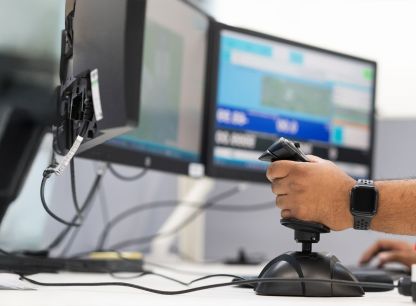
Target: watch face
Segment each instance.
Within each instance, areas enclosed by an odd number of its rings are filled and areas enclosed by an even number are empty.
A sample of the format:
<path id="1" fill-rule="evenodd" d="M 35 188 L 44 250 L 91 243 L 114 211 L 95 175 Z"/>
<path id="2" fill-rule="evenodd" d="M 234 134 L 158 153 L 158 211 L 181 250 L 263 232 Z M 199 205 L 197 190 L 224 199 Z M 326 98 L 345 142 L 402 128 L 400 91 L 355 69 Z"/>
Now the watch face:
<path id="1" fill-rule="evenodd" d="M 373 188 L 365 187 L 361 186 L 361 187 L 353 189 L 351 195 L 351 201 L 352 205 L 351 210 L 356 213 L 370 214 L 374 214 L 376 212 L 377 198 L 377 191 Z"/>

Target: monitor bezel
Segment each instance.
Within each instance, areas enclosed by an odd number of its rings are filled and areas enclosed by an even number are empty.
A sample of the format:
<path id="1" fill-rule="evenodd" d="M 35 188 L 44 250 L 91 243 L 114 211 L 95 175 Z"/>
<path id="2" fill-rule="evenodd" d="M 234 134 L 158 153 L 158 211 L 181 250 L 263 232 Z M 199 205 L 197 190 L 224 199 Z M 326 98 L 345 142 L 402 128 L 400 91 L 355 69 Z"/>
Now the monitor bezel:
<path id="1" fill-rule="evenodd" d="M 60 70 L 61 83 L 60 90 L 66 87 L 70 88 L 75 80 L 87 79 L 88 74 L 96 68 L 99 72 L 101 104 L 104 116 L 101 120 L 92 119 L 83 142 L 78 149 L 77 154 L 81 153 L 103 143 L 108 140 L 131 130 L 138 125 L 141 76 L 134 67 L 138 67 L 140 71 L 142 66 L 141 55 L 143 50 L 144 20 L 144 13 L 146 9 L 146 1 L 126 0 L 120 5 L 120 11 L 116 13 L 98 1 L 91 1 L 87 3 L 85 1 L 67 0 L 65 10 L 65 29 L 62 33 L 61 57 Z M 57 103 L 57 118 L 54 131 L 54 150 L 61 155 L 66 155 L 70 149 L 80 130 L 80 120 L 70 118 L 66 97 L 59 96 Z M 105 21 L 107 15 L 115 15 L 114 25 Z M 101 51 L 102 55 L 97 57 L 97 50 Z M 115 73 L 114 68 L 115 63 L 119 63 Z M 107 61 L 110 53 L 113 61 Z M 86 92 L 91 92 L 88 84 Z M 106 117 L 105 113 L 113 113 Z M 117 106 L 113 101 L 118 101 Z M 140 84 L 133 87 L 132 84 Z"/>
<path id="2" fill-rule="evenodd" d="M 204 124 L 201 122 L 201 136 L 199 145 L 200 155 L 197 161 L 190 161 L 149 152 L 138 150 L 131 150 L 104 143 L 79 155 L 79 157 L 88 159 L 97 160 L 129 166 L 144 168 L 170 173 L 189 176 L 193 177 L 197 177 L 205 175 L 205 167 L 203 163 L 203 147 Z M 208 22 L 207 41 L 207 50 L 205 62 L 204 80 L 203 105 L 202 109 L 205 110 L 207 93 L 207 81 L 210 74 L 208 67 L 210 66 L 209 39 L 212 25 L 214 22 L 214 18 L 187 0 L 177 0 L 188 6 L 196 12 L 206 17 Z M 199 169 L 195 173 L 193 169 Z M 194 168 L 195 164 L 199 165 Z"/>
<path id="3" fill-rule="evenodd" d="M 376 112 L 375 103 L 376 99 L 377 67 L 376 61 L 363 58 L 306 44 L 271 35 L 243 28 L 236 27 L 217 22 L 211 26 L 210 39 L 211 56 L 210 73 L 207 86 L 211 90 L 207 92 L 206 117 L 205 124 L 204 153 L 204 160 L 206 168 L 206 175 L 215 178 L 228 179 L 263 183 L 268 182 L 264 172 L 255 170 L 244 169 L 244 170 L 232 167 L 221 166 L 214 163 L 214 140 L 216 128 L 216 119 L 217 97 L 220 49 L 220 36 L 222 31 L 226 30 L 276 42 L 283 43 L 324 53 L 369 64 L 374 67 L 373 88 L 371 106 L 370 131 L 370 146 L 369 151 L 370 161 L 367 165 L 369 170 L 369 178 L 372 178 L 373 172 L 374 145 L 375 133 L 375 116 Z"/>

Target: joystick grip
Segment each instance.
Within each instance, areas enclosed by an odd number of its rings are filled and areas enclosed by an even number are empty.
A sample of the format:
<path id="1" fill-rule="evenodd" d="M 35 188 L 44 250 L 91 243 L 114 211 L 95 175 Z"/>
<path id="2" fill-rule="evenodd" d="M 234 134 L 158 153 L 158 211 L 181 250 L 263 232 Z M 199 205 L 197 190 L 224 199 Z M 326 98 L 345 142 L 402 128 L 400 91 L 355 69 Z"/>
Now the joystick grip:
<path id="1" fill-rule="evenodd" d="M 310 252 L 311 248 L 311 243 L 315 243 L 319 241 L 321 233 L 327 233 L 331 230 L 324 225 L 319 223 L 303 221 L 293 218 L 281 219 L 281 224 L 294 230 L 295 230 L 295 240 L 303 244 L 303 250 Z M 301 162 L 309 162 L 309 161 L 305 154 L 300 150 L 300 146 L 298 143 L 294 143 L 282 137 L 271 145 L 259 158 L 260 160 L 265 161 L 272 162 L 280 160 L 289 160 Z"/>
<path id="2" fill-rule="evenodd" d="M 282 137 L 271 145 L 259 158 L 259 160 L 270 162 L 273 162 L 279 160 L 289 160 L 303 162 L 307 162 L 309 161 L 305 154 L 301 151 L 299 143 L 294 143 Z"/>

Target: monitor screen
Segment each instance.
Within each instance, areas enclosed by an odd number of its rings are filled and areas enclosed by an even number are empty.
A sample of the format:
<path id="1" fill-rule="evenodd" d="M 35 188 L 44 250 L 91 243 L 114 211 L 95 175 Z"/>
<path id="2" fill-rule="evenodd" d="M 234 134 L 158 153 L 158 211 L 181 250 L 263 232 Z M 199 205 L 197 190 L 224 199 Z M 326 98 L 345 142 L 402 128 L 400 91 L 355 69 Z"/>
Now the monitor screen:
<path id="1" fill-rule="evenodd" d="M 142 75 L 139 127 L 128 133 L 107 142 L 105 146 L 90 153 L 100 158 L 104 156 L 110 157 L 110 161 L 139 166 L 145 166 L 155 169 L 198 176 L 203 175 L 203 167 L 201 163 L 201 149 L 202 115 L 204 106 L 206 58 L 208 39 L 209 18 L 198 10 L 183 1 L 148 0 L 146 10 Z M 102 153 L 105 151 L 112 152 L 111 157 Z"/>
<path id="2" fill-rule="evenodd" d="M 302 143 L 301 147 L 305 153 L 317 155 L 335 162 L 348 173 L 355 177 L 371 177 L 371 168 L 376 64 L 373 62 L 244 30 L 219 25 L 215 35 L 216 47 L 216 70 L 213 74 L 215 91 L 211 98 L 210 134 L 208 138 L 208 172 L 214 176 L 229 178 L 244 178 L 250 180 L 264 180 L 264 171 L 268 164 L 258 160 L 259 155 L 280 136 Z"/>

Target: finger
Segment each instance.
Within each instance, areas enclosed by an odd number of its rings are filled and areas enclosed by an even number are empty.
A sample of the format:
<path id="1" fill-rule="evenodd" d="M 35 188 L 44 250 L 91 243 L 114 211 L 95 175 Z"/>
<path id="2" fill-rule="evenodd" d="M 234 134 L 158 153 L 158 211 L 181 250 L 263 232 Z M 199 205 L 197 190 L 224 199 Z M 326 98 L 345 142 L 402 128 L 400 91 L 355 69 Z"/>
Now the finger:
<path id="1" fill-rule="evenodd" d="M 286 183 L 285 185 L 285 179 L 274 179 L 272 182 L 272 191 L 275 195 L 279 196 L 280 195 L 284 195 L 288 194 L 287 185 Z"/>
<path id="2" fill-rule="evenodd" d="M 394 249 L 395 243 L 395 241 L 391 240 L 378 240 L 378 241 L 365 251 L 360 260 L 360 264 L 366 264 L 372 260 L 375 256 L 383 250 L 389 250 Z"/>
<path id="3" fill-rule="evenodd" d="M 281 178 L 288 176 L 293 166 L 297 163 L 293 161 L 284 160 L 280 160 L 282 161 L 278 161 L 271 163 L 267 170 L 267 171 L 266 175 L 270 182 L 273 182 L 273 180 Z"/>
<path id="4" fill-rule="evenodd" d="M 284 210 L 289 209 L 289 201 L 287 199 L 288 196 L 286 195 L 280 195 L 276 197 L 276 206 L 281 209 Z"/>
<path id="5" fill-rule="evenodd" d="M 378 243 L 375 243 L 366 250 L 361 257 L 359 261 L 360 265 L 364 265 L 370 262 L 379 251 L 379 247 Z"/>
<path id="6" fill-rule="evenodd" d="M 387 252 L 383 252 L 379 253 L 377 257 L 379 261 L 378 266 L 382 268 L 385 264 L 393 262 L 395 263 L 399 263 L 403 264 L 408 265 L 408 260 L 410 255 L 408 251 L 391 251 Z"/>
<path id="7" fill-rule="evenodd" d="M 281 217 L 284 219 L 291 218 L 291 211 L 289 209 L 285 209 L 281 211 Z"/>
<path id="8" fill-rule="evenodd" d="M 317 156 L 313 155 L 306 155 L 306 156 L 310 162 L 320 162 L 324 161 L 323 159 Z"/>

